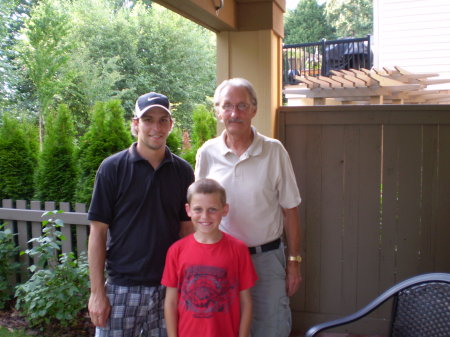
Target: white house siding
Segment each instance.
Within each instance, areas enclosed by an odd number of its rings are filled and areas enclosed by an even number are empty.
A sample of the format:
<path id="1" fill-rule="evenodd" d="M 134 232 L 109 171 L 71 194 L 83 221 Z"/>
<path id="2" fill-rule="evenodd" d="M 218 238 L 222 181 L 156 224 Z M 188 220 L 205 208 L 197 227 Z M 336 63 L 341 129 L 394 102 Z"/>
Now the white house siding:
<path id="1" fill-rule="evenodd" d="M 440 78 L 450 78 L 450 0 L 374 0 L 374 64 L 375 68 L 399 66 L 411 72 L 418 73 L 438 73 Z"/>

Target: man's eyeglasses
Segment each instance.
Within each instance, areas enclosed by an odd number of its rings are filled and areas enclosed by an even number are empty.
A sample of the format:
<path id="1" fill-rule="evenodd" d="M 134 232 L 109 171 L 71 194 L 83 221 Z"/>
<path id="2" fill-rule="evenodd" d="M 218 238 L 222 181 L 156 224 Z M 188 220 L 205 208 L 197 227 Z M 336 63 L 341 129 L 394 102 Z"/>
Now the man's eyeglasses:
<path id="1" fill-rule="evenodd" d="M 224 110 L 228 112 L 230 112 L 236 109 L 240 111 L 246 111 L 250 106 L 249 104 L 245 103 L 239 103 L 235 105 L 234 104 L 226 103 L 221 106 L 221 108 Z"/>

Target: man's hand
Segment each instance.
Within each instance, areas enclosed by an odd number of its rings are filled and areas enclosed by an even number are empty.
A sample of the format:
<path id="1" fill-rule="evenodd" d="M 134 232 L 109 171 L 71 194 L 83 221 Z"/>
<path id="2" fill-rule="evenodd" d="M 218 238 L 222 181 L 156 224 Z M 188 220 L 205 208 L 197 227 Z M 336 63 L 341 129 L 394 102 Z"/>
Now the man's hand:
<path id="1" fill-rule="evenodd" d="M 95 326 L 102 327 L 106 326 L 107 320 L 110 314 L 111 308 L 109 301 L 105 293 L 99 294 L 95 294 L 91 293 L 89 300 L 88 308 L 90 317 L 92 322 Z"/>
<path id="2" fill-rule="evenodd" d="M 295 294 L 299 288 L 302 278 L 300 272 L 300 263 L 293 261 L 288 261 L 287 263 L 286 274 L 286 288 L 287 294 L 289 297 Z"/>

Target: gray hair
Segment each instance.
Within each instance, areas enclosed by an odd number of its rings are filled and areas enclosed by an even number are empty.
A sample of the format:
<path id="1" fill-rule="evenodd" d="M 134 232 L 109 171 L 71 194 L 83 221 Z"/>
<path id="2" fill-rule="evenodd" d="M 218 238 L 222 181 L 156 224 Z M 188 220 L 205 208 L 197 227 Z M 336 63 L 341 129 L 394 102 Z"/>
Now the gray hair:
<path id="1" fill-rule="evenodd" d="M 251 102 L 256 108 L 257 104 L 257 97 L 256 92 L 251 82 L 243 78 L 230 78 L 232 79 L 224 80 L 216 89 L 214 95 L 214 106 L 217 108 L 220 103 L 222 92 L 225 88 L 230 87 L 242 87 L 246 89 L 250 97 Z"/>

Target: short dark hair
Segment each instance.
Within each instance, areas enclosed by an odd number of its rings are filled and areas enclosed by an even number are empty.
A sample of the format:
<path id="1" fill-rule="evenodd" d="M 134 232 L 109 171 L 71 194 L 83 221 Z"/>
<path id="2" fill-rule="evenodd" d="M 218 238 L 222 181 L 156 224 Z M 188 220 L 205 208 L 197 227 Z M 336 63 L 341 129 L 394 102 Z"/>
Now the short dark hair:
<path id="1" fill-rule="evenodd" d="M 190 185 L 187 191 L 187 202 L 190 204 L 194 194 L 212 194 L 217 193 L 219 194 L 221 203 L 224 205 L 226 204 L 226 192 L 222 185 L 215 180 L 206 178 L 204 178 L 196 181 Z"/>

